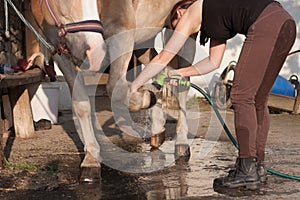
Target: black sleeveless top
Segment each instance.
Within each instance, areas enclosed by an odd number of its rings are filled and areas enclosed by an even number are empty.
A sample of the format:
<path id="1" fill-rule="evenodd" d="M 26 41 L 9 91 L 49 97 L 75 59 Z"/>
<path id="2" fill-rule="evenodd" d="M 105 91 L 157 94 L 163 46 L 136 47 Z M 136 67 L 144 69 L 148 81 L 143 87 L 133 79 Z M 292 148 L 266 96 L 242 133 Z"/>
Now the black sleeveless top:
<path id="1" fill-rule="evenodd" d="M 202 22 L 201 27 L 200 44 L 204 45 L 209 38 L 215 39 L 219 41 L 225 41 L 233 37 L 237 34 L 247 34 L 248 29 L 257 18 L 263 10 L 269 3 L 273 2 L 273 0 L 203 0 Z"/>

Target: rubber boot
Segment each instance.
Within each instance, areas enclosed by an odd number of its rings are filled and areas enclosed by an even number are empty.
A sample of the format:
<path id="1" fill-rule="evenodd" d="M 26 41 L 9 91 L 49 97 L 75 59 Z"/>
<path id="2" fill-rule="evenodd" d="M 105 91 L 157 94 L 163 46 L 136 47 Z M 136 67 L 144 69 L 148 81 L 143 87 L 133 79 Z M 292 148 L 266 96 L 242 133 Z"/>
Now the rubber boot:
<path id="1" fill-rule="evenodd" d="M 232 179 L 235 175 L 237 171 L 238 167 L 240 163 L 240 158 L 237 158 L 234 166 L 234 169 L 231 169 L 228 173 L 228 177 L 232 177 Z"/>
<path id="2" fill-rule="evenodd" d="M 252 190 L 259 189 L 260 185 L 260 181 L 257 168 L 257 159 L 255 158 L 249 157 L 251 158 L 239 158 L 237 161 L 237 168 L 235 173 L 233 175 L 232 173 L 228 176 L 224 178 L 222 184 L 224 187 L 231 188 L 237 188 L 244 187 L 244 188 Z"/>
<path id="3" fill-rule="evenodd" d="M 265 166 L 263 162 L 258 160 L 257 165 L 257 169 L 260 181 L 260 183 L 266 184 L 267 180 L 267 171 Z M 241 159 L 237 158 L 234 169 L 231 169 L 228 173 L 228 177 L 234 177 L 237 171 L 237 168 L 239 164 L 240 160 Z"/>
<path id="4" fill-rule="evenodd" d="M 257 164 L 257 169 L 259 177 L 261 183 L 265 184 L 267 181 L 267 171 L 265 166 L 263 162 L 262 161 L 258 161 Z"/>

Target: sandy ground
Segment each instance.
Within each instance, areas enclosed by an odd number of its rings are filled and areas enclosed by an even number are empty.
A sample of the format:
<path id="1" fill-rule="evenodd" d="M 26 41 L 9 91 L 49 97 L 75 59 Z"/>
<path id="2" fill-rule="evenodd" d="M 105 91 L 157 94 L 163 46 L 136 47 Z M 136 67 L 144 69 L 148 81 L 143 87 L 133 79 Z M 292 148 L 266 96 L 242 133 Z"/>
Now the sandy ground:
<path id="1" fill-rule="evenodd" d="M 55 125 L 49 130 L 36 131 L 35 137 L 30 139 L 4 138 L 5 154 L 11 164 L 4 169 L 0 170 L 0 199 L 45 199 L 123 199 L 124 195 L 118 198 L 118 190 L 112 189 L 113 196 L 106 190 L 106 196 L 99 195 L 102 191 L 98 188 L 90 189 L 82 188 L 78 182 L 80 161 L 83 157 L 83 148 L 73 123 L 71 111 L 63 111 L 59 117 L 59 123 Z M 212 111 L 205 100 L 201 105 L 200 125 L 197 126 L 197 133 L 192 148 L 192 157 L 190 161 L 190 168 L 184 176 L 189 189 L 182 195 L 172 197 L 171 193 L 166 194 L 162 197 L 147 197 L 127 196 L 127 199 L 174 199 L 178 198 L 185 199 L 231 199 L 237 198 L 248 199 L 300 199 L 300 182 L 268 173 L 268 184 L 263 186 L 260 191 L 251 193 L 242 193 L 238 191 L 228 192 L 214 190 L 212 185 L 213 179 L 226 174 L 230 166 L 234 163 L 236 150 L 223 130 L 214 148 L 201 160 L 193 156 L 198 145 L 207 135 L 209 128 L 214 127 Z M 269 168 L 292 175 L 300 175 L 300 115 L 292 115 L 287 113 L 271 114 L 271 127 L 268 140 L 266 163 Z M 120 143 L 120 132 L 114 124 L 108 98 L 99 96 L 96 100 L 96 111 L 100 124 L 109 135 L 109 138 L 124 145 L 130 146 L 133 142 L 129 139 L 123 139 Z M 226 123 L 231 131 L 233 131 L 233 112 L 229 110 L 226 114 Z M 102 172 L 104 186 L 109 179 Z M 118 187 L 120 180 L 109 183 Z M 157 177 L 165 177 L 167 172 L 153 176 Z M 145 177 L 141 183 L 148 185 Z M 173 188 L 165 183 L 164 188 Z M 189 122 L 193 124 L 193 116 Z M 144 146 L 148 147 L 148 143 L 144 142 Z M 105 173 L 111 171 L 104 168 Z M 195 181 L 192 176 L 198 176 Z M 129 189 L 135 191 L 135 187 Z M 146 176 L 149 180 L 151 175 Z"/>

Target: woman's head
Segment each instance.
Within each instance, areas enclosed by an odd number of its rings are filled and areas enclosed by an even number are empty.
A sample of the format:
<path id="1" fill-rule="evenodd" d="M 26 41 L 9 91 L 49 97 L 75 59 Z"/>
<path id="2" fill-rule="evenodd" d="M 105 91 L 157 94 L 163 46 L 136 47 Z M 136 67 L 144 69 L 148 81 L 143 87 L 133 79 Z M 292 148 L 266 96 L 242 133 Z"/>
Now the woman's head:
<path id="1" fill-rule="evenodd" d="M 172 30 L 173 28 L 174 30 L 181 17 L 189 6 L 197 0 L 182 0 L 176 3 L 171 11 L 170 16 Z"/>

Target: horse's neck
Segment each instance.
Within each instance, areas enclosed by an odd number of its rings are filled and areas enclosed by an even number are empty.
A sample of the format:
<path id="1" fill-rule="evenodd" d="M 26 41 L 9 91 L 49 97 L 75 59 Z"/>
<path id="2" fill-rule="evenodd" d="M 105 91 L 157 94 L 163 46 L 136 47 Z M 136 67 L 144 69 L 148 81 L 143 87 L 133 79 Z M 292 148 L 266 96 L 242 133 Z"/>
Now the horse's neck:
<path id="1" fill-rule="evenodd" d="M 52 25 L 55 25 L 55 22 L 48 11 L 48 9 L 44 1 L 45 0 L 31 0 L 31 10 L 36 20 L 39 25 L 42 25 L 43 21 L 48 21 L 46 22 Z"/>
<path id="2" fill-rule="evenodd" d="M 165 1 L 157 0 L 122 0 L 121 2 L 118 0 L 97 0 L 98 5 L 98 9 L 100 12 L 101 19 L 105 22 L 106 20 L 119 22 L 121 24 L 134 23 L 137 28 L 140 27 L 150 26 L 151 27 L 161 27 L 173 7 L 179 0 L 163 0 Z"/>
<path id="3" fill-rule="evenodd" d="M 151 3 L 153 5 L 149 6 L 150 3 L 149 0 L 136 0 L 139 2 L 137 3 L 135 12 L 136 14 L 136 22 L 138 27 L 142 27 L 146 24 L 150 27 L 160 27 L 164 25 L 165 25 L 165 21 L 167 18 L 170 12 L 173 7 L 179 0 L 163 0 L 165 1 L 157 0 L 152 0 Z"/>

